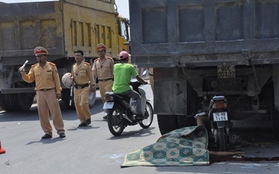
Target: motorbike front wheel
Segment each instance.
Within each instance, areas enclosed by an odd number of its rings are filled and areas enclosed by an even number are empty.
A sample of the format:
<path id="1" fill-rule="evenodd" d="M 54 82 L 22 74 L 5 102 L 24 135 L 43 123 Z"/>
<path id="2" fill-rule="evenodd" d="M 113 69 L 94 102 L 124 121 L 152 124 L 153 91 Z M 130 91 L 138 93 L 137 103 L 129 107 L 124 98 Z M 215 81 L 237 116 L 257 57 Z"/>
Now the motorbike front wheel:
<path id="1" fill-rule="evenodd" d="M 145 129 L 149 128 L 153 121 L 154 116 L 154 112 L 152 106 L 149 102 L 146 102 L 145 112 L 144 119 L 139 123 L 142 128 Z"/>
<path id="2" fill-rule="evenodd" d="M 109 111 L 107 117 L 108 117 L 107 119 L 108 127 L 111 133 L 115 136 L 120 136 L 122 133 L 125 127 L 125 125 L 123 119 L 124 119 L 122 115 L 123 114 L 122 110 L 116 107 L 115 107 Z"/>

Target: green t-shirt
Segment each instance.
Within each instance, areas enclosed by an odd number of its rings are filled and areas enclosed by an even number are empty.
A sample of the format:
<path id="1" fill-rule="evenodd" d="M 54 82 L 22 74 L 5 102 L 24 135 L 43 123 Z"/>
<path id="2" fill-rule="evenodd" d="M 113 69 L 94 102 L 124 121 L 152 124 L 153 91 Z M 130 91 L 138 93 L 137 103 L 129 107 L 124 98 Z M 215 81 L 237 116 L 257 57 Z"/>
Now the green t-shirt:
<path id="1" fill-rule="evenodd" d="M 114 93 L 122 93 L 127 91 L 131 89 L 129 85 L 131 78 L 137 76 L 138 74 L 135 68 L 132 64 L 124 63 L 118 63 L 114 65 L 113 74 L 114 72 L 114 81 L 112 89 Z"/>

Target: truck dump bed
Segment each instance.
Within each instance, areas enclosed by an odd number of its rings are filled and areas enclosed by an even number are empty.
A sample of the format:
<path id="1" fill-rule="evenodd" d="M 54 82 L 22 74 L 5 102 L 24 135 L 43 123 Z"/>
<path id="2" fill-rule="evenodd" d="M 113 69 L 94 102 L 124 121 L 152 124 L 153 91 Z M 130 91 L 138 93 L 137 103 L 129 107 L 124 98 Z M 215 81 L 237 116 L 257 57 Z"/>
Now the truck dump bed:
<path id="1" fill-rule="evenodd" d="M 3 57 L 3 65 L 13 65 L 19 60 L 18 58 L 30 59 L 30 57 L 34 57 L 33 50 L 36 46 L 41 45 L 45 47 L 50 49 L 51 54 L 59 56 L 64 55 L 64 51 L 63 24 L 62 18 L 63 14 L 59 5 L 59 1 L 54 1 L 50 2 L 30 3 L 1 4 L 0 9 L 0 43 L 1 47 L 0 52 L 0 56 Z M 17 63 L 23 63 L 22 61 Z M 33 61 L 35 61 L 35 57 Z"/>
<path id="2" fill-rule="evenodd" d="M 131 51 L 134 63 L 141 67 L 169 67 L 206 66 L 229 65 L 266 64 L 279 63 L 279 0 L 251 0 L 247 1 L 239 0 L 216 0 L 212 1 L 196 0 L 183 1 L 179 0 L 130 0 L 131 40 Z"/>
<path id="3" fill-rule="evenodd" d="M 70 72 L 75 61 L 73 57 L 75 50 L 82 50 L 86 61 L 92 64 L 94 59 L 100 56 L 96 51 L 97 44 L 102 43 L 106 45 L 106 55 L 116 59 L 120 51 L 126 49 L 126 43 L 129 37 L 129 21 L 122 17 L 118 16 L 117 10 L 115 6 L 115 0 L 49 0 L 45 2 L 39 1 L 27 1 L 23 3 L 0 3 L 0 107 L 5 111 L 27 110 L 31 107 L 34 97 L 36 91 L 34 89 L 35 83 L 28 83 L 24 82 L 18 69 L 27 60 L 29 61 L 25 68 L 27 74 L 32 64 L 37 63 L 33 50 L 36 46 L 43 46 L 48 50 L 49 54 L 46 59 L 56 64 L 60 78 L 67 72 Z M 72 96 L 69 88 L 62 84 L 62 99 L 67 106 L 72 107 L 70 100 Z M 93 92 L 93 96 L 89 100 L 89 107 L 93 106 L 97 94 Z"/>
<path id="4" fill-rule="evenodd" d="M 0 55 L 3 65 L 19 65 L 24 63 L 25 59 L 29 59 L 29 63 L 35 63 L 35 58 L 31 60 L 30 57 L 34 57 L 33 50 L 38 45 L 44 46 L 49 52 L 48 60 L 51 61 L 65 57 L 72 57 L 74 50 L 80 49 L 84 51 L 86 57 L 98 57 L 95 48 L 98 43 L 102 43 L 106 44 L 108 54 L 114 57 L 116 57 L 119 51 L 116 45 L 118 41 L 111 33 L 114 32 L 117 36 L 116 24 L 116 17 L 114 8 L 112 4 L 97 0 L 93 1 L 65 0 L 52 0 L 54 1 L 40 2 L 14 3 L 9 4 L 3 3 L 0 4 Z"/>

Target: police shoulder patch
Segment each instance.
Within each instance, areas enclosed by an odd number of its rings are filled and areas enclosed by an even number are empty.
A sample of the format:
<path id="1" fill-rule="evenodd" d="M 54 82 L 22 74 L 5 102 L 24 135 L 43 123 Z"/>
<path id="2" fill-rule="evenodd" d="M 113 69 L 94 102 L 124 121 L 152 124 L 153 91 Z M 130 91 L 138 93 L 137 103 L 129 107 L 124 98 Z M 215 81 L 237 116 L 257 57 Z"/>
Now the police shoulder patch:
<path id="1" fill-rule="evenodd" d="M 31 67 L 35 67 L 38 63 L 31 65 Z"/>
<path id="2" fill-rule="evenodd" d="M 87 62 L 83 62 L 87 65 L 89 65 L 91 64 Z"/>
<path id="3" fill-rule="evenodd" d="M 109 56 L 108 56 L 106 58 L 114 60 L 113 59 L 113 58 Z"/>
<path id="4" fill-rule="evenodd" d="M 101 58 L 97 58 L 93 61 L 95 62 L 99 60 Z"/>
<path id="5" fill-rule="evenodd" d="M 53 62 L 49 62 L 50 65 L 55 66 L 56 66 Z"/>

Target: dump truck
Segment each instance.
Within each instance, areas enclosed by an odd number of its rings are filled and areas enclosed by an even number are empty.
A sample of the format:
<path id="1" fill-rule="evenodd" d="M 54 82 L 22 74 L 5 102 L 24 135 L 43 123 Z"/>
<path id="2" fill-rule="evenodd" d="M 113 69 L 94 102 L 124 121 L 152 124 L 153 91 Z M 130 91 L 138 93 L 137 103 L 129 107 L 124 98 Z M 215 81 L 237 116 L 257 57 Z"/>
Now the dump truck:
<path id="1" fill-rule="evenodd" d="M 154 110 L 158 117 L 159 130 L 163 134 L 172 130 L 195 124 L 194 115 L 200 111 L 206 110 L 210 99 L 214 96 L 221 95 L 227 97 L 231 120 L 243 120 L 257 116 L 271 120 L 275 137 L 279 141 L 279 0 L 190 0 L 186 1 L 176 0 L 129 0 L 130 12 L 130 21 L 131 39 L 130 44 L 133 63 L 140 67 L 149 67 L 154 69 Z"/>
<path id="2" fill-rule="evenodd" d="M 47 60 L 56 64 L 60 78 L 67 72 L 71 71 L 72 66 L 75 62 L 74 57 L 74 50 L 83 50 L 86 61 L 93 63 L 94 59 L 98 57 L 95 46 L 99 43 L 104 43 L 107 47 L 107 55 L 116 58 L 119 52 L 127 49 L 126 43 L 129 39 L 129 20 L 118 15 L 117 8 L 114 0 L 57 0 L 49 1 L 45 2 L 6 3 L 0 3 L 0 108 L 7 111 L 13 111 L 28 110 L 33 103 L 35 94 L 34 83 L 30 84 L 24 82 L 18 69 L 28 59 L 28 63 L 25 68 L 28 73 L 32 64 L 36 63 L 36 59 L 32 50 L 37 46 L 43 46 L 48 50 L 49 54 Z M 70 96 L 70 90 L 61 84 L 63 88 L 62 93 L 62 99 L 67 106 L 69 106 Z M 89 105 L 91 106 L 95 103 L 96 93 L 92 93 L 89 98 Z"/>

